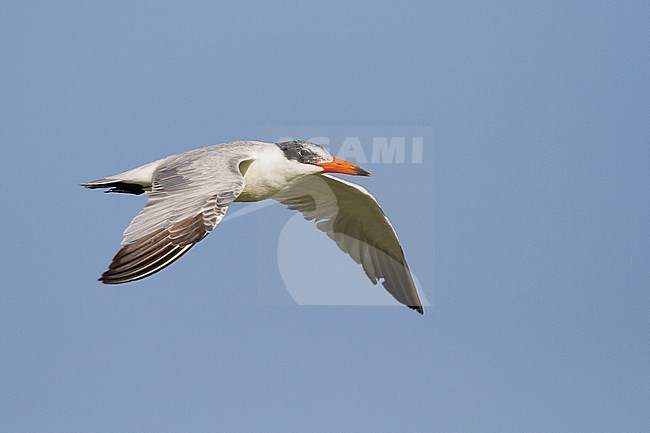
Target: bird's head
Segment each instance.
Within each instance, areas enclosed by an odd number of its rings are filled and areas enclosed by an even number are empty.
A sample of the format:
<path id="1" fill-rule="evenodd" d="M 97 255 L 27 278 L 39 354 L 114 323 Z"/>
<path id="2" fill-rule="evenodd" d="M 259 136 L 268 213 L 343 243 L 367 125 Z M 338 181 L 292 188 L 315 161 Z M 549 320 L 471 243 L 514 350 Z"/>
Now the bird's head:
<path id="1" fill-rule="evenodd" d="M 287 159 L 303 164 L 310 164 L 321 168 L 323 172 L 340 173 L 352 175 L 369 176 L 369 172 L 351 162 L 333 157 L 330 153 L 321 146 L 312 142 L 301 140 L 294 140 L 285 142 L 277 143 L 277 145 L 284 153 Z"/>

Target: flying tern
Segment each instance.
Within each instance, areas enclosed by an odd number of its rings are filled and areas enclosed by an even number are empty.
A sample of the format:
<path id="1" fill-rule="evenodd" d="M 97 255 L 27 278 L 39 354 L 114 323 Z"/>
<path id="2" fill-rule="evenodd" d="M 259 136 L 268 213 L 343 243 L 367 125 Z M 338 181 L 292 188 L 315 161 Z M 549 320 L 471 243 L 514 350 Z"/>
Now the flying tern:
<path id="1" fill-rule="evenodd" d="M 205 147 L 166 157 L 122 173 L 81 184 L 89 189 L 108 188 L 107 192 L 149 195 L 146 205 L 125 230 L 121 248 L 99 280 L 106 284 L 118 284 L 138 280 L 154 274 L 174 262 L 205 237 L 218 225 L 233 202 L 252 202 L 273 198 L 291 209 L 301 212 L 306 219 L 315 221 L 318 229 L 326 233 L 338 246 L 362 267 L 373 284 L 380 282 L 397 301 L 423 314 L 423 308 L 403 251 L 393 227 L 372 195 L 362 187 L 327 174 L 336 173 L 369 177 L 369 172 L 350 162 L 336 158 L 321 146 L 307 141 L 295 140 L 278 143 L 270 143 L 255 141 L 237 141 Z"/>

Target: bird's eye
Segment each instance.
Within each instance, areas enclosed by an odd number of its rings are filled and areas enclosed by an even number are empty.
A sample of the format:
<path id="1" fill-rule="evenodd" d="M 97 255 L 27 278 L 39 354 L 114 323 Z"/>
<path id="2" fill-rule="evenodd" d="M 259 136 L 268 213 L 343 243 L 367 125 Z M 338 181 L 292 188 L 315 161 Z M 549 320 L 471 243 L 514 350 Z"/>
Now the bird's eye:
<path id="1" fill-rule="evenodd" d="M 311 155 L 311 152 L 309 150 L 305 149 L 301 149 L 299 153 L 300 153 L 301 156 L 306 157 Z"/>

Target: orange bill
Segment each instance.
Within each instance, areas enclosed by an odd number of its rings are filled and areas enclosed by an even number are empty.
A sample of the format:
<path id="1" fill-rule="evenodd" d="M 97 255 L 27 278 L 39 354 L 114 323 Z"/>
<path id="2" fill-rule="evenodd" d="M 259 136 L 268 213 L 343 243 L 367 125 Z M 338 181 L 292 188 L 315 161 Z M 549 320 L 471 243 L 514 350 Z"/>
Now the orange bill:
<path id="1" fill-rule="evenodd" d="M 368 176 L 371 174 L 362 168 L 348 161 L 336 158 L 333 158 L 333 160 L 329 162 L 320 163 L 314 164 L 323 168 L 324 172 L 339 173 L 353 175 Z"/>

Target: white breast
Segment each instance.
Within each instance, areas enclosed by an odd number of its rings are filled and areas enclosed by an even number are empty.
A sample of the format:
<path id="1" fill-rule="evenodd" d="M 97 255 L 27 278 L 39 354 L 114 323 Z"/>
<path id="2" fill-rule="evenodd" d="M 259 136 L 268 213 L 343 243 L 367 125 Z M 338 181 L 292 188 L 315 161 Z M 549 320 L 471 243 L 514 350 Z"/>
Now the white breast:
<path id="1" fill-rule="evenodd" d="M 269 198 L 286 187 L 294 181 L 306 175 L 321 172 L 321 168 L 317 166 L 309 164 L 304 164 L 287 159 L 281 149 L 273 144 L 269 144 L 260 151 L 257 156 L 248 166 L 244 163 L 241 167 L 246 184 L 244 190 L 236 200 L 242 202 L 260 201 Z"/>

